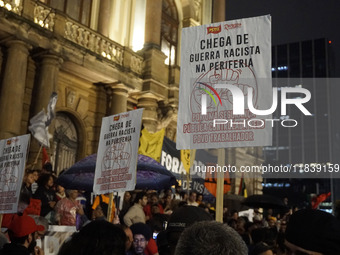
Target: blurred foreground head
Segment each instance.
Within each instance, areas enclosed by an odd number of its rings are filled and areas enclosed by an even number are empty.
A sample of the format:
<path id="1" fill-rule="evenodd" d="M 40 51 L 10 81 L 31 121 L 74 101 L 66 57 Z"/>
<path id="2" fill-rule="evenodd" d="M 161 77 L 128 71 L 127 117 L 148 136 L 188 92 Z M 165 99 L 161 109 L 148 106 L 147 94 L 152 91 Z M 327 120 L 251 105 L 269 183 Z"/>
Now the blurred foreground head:
<path id="1" fill-rule="evenodd" d="M 236 255 L 234 254 L 243 255 L 248 255 L 248 250 L 246 245 L 239 234 L 233 229 L 226 224 L 214 221 L 204 221 L 195 223 L 191 226 L 184 230 L 179 240 L 176 248 L 175 255 L 203 255 L 207 254 L 212 255 Z"/>
<path id="2" fill-rule="evenodd" d="M 66 241 L 61 247 L 57 255 L 92 255 L 96 254 L 107 255 L 124 255 L 125 253 L 126 234 L 122 229 L 106 221 L 92 221 L 83 227 L 79 232 L 72 235 L 71 239 Z"/>
<path id="3" fill-rule="evenodd" d="M 340 222 L 332 215 L 323 211 L 311 209 L 306 209 L 295 212 L 290 218 L 286 229 L 285 246 L 292 252 L 304 252 L 308 254 L 314 254 L 333 255 L 340 254 Z"/>

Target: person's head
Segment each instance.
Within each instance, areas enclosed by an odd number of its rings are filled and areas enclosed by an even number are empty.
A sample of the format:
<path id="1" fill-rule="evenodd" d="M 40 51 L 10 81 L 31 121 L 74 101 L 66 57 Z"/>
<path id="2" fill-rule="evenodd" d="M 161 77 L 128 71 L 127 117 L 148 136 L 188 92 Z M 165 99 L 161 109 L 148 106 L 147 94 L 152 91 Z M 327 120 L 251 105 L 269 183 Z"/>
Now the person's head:
<path id="1" fill-rule="evenodd" d="M 185 191 L 181 191 L 180 194 L 182 200 L 185 201 L 188 199 L 188 193 Z"/>
<path id="2" fill-rule="evenodd" d="M 125 245 L 126 247 L 126 251 L 129 251 L 131 249 L 133 242 L 133 234 L 130 228 L 125 225 L 119 224 L 115 225 L 119 227 L 125 232 L 126 236 L 126 241 Z"/>
<path id="3" fill-rule="evenodd" d="M 197 202 L 202 202 L 203 200 L 203 194 L 197 194 Z"/>
<path id="4" fill-rule="evenodd" d="M 61 247 L 57 255 L 91 255 L 95 254 L 108 255 L 124 255 L 126 246 L 126 235 L 121 228 L 106 221 L 92 221 L 84 226 L 80 231 L 72 235 L 71 239 L 65 242 Z"/>
<path id="5" fill-rule="evenodd" d="M 150 197 L 150 200 L 151 204 L 157 204 L 159 202 L 159 198 L 157 193 L 152 193 Z"/>
<path id="6" fill-rule="evenodd" d="M 158 213 L 160 213 L 160 209 L 158 205 L 159 204 L 154 204 L 152 205 L 151 206 L 151 214 L 154 215 Z"/>
<path id="7" fill-rule="evenodd" d="M 340 254 L 340 223 L 333 215 L 319 210 L 307 209 L 296 211 L 289 219 L 285 233 L 285 247 L 292 252 L 304 252 L 308 254 L 320 254 L 327 255 Z"/>
<path id="8" fill-rule="evenodd" d="M 191 191 L 189 195 L 188 201 L 189 200 L 191 202 L 195 202 L 197 197 L 197 193 L 195 191 Z"/>
<path id="9" fill-rule="evenodd" d="M 35 180 L 34 175 L 32 170 L 27 170 L 29 171 L 26 171 L 24 176 L 24 180 L 23 180 L 26 186 L 29 187 L 35 182 Z"/>
<path id="10" fill-rule="evenodd" d="M 132 225 L 131 224 L 130 228 L 133 234 L 133 250 L 134 248 L 136 254 L 143 254 L 144 251 L 147 245 L 150 238 L 151 238 L 152 234 L 151 230 L 149 226 L 143 223 L 136 223 Z"/>
<path id="11" fill-rule="evenodd" d="M 175 253 L 177 255 L 203 255 L 207 254 L 212 255 L 218 255 L 222 254 L 227 255 L 232 255 L 236 254 L 241 255 L 248 255 L 248 250 L 246 245 L 240 236 L 236 231 L 225 224 L 214 221 L 204 221 L 195 223 L 191 226 L 184 230 L 178 242 Z"/>
<path id="12" fill-rule="evenodd" d="M 44 231 L 45 229 L 43 225 L 37 225 L 34 219 L 31 217 L 27 215 L 23 215 L 21 216 L 15 215 L 12 220 L 8 228 L 8 234 L 11 241 L 13 243 L 19 244 L 25 246 L 31 253 L 34 252 L 34 249 L 36 245 L 36 240 L 38 237 L 38 231 Z"/>
<path id="13" fill-rule="evenodd" d="M 53 186 L 54 182 L 52 174 L 43 174 L 39 177 L 38 182 L 39 187 L 42 186 L 47 188 L 51 188 Z"/>
<path id="14" fill-rule="evenodd" d="M 65 188 L 63 186 L 59 185 L 57 185 L 56 189 L 57 187 L 57 192 L 60 194 L 64 194 L 65 192 Z"/>
<path id="15" fill-rule="evenodd" d="M 34 180 L 35 181 L 37 181 L 39 177 L 41 171 L 38 169 L 33 169 L 32 172 Z"/>
<path id="16" fill-rule="evenodd" d="M 53 172 L 53 167 L 51 163 L 50 162 L 46 162 L 43 166 L 42 171 L 44 174 L 52 174 Z"/>
<path id="17" fill-rule="evenodd" d="M 141 204 L 139 205 L 144 206 L 146 205 L 148 201 L 147 196 L 145 192 L 140 192 L 138 193 L 137 193 L 135 198 L 134 203 Z"/>
<path id="18" fill-rule="evenodd" d="M 78 197 L 79 193 L 78 190 L 74 190 L 68 189 L 65 191 L 68 198 L 72 200 L 74 200 Z"/>
<path id="19" fill-rule="evenodd" d="M 131 198 L 131 193 L 128 191 L 127 190 L 124 194 L 124 201 L 129 202 L 130 202 Z"/>

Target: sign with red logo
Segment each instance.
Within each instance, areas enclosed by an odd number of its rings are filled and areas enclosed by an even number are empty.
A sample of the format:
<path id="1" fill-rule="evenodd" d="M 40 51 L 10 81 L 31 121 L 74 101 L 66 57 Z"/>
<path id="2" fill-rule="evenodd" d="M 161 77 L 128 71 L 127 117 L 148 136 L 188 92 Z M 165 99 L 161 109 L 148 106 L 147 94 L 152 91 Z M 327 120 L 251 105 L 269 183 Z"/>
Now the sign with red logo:
<path id="1" fill-rule="evenodd" d="M 262 16 L 193 27 L 183 28 L 181 46 L 181 67 L 179 97 L 179 108 L 177 126 L 177 149 L 198 149 L 257 146 L 269 146 L 272 142 L 272 129 L 271 114 L 267 111 L 263 111 L 271 108 L 273 100 L 271 73 L 271 16 Z"/>
<path id="2" fill-rule="evenodd" d="M 211 34 L 217 34 L 221 32 L 221 25 L 218 26 L 214 27 L 216 26 L 207 27 L 207 34 L 213 33 Z"/>

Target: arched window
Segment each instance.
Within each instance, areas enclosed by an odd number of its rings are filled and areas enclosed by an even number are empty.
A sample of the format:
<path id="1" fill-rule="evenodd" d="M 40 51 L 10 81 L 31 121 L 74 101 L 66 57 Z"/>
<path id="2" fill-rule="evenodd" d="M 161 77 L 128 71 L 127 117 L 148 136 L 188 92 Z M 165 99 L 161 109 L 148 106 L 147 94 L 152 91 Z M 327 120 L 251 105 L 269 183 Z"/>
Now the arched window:
<path id="1" fill-rule="evenodd" d="M 89 27 L 90 26 L 91 8 L 92 4 L 92 0 L 40 0 L 55 9 L 57 9 L 65 13 L 70 17 L 75 20 Z"/>
<path id="2" fill-rule="evenodd" d="M 162 14 L 161 37 L 161 48 L 162 52 L 166 54 L 169 57 L 165 60 L 165 64 L 173 67 L 176 63 L 176 53 L 178 38 L 178 24 L 179 26 L 177 9 L 174 0 L 162 0 Z"/>
<path id="3" fill-rule="evenodd" d="M 73 122 L 66 114 L 62 113 L 57 113 L 55 120 L 55 127 L 53 135 L 53 145 L 52 143 L 54 153 L 53 157 L 54 161 L 54 165 L 53 169 L 54 169 L 58 175 L 63 169 L 68 168 L 74 164 L 76 160 L 77 151 L 78 147 L 78 136 L 76 128 Z"/>

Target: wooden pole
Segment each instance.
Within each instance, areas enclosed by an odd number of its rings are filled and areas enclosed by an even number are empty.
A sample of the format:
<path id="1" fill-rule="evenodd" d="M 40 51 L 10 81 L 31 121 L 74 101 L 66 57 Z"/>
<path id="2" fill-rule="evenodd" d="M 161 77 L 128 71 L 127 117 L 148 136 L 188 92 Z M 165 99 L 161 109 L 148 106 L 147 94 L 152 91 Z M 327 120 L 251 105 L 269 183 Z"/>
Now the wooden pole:
<path id="1" fill-rule="evenodd" d="M 37 163 L 39 156 L 41 152 L 42 148 L 43 145 L 41 144 L 37 155 L 34 162 L 33 163 L 31 170 L 32 168 L 32 171 Z"/>
<path id="2" fill-rule="evenodd" d="M 216 198 L 216 221 L 219 222 L 223 223 L 223 208 L 224 188 L 224 172 L 222 171 L 216 171 L 217 173 L 217 179 Z M 223 166 L 225 165 L 225 149 L 223 148 L 219 149 L 218 150 L 218 165 L 222 167 Z"/>
<path id="3" fill-rule="evenodd" d="M 109 195 L 109 201 L 107 215 L 107 219 L 110 223 L 111 221 L 111 217 L 112 213 L 115 213 L 113 212 L 112 211 L 112 207 L 113 199 L 114 195 L 112 191 Z"/>

